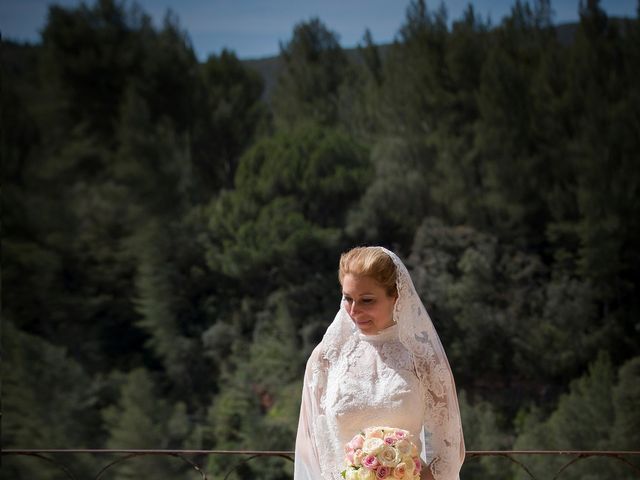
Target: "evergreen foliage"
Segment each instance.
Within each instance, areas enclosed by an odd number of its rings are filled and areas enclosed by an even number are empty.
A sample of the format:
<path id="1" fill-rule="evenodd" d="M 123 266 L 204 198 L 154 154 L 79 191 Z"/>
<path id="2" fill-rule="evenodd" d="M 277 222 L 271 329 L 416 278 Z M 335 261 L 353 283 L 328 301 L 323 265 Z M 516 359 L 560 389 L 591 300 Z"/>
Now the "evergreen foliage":
<path id="1" fill-rule="evenodd" d="M 3 181 L 3 445 L 7 448 L 160 448 L 292 450 L 305 362 L 335 313 L 340 294 L 336 271 L 339 253 L 357 244 L 382 244 L 403 256 L 445 345 L 459 387 L 467 449 L 638 449 L 639 403 L 640 162 L 640 19 L 610 19 L 596 0 L 579 3 L 580 20 L 570 41 L 559 37 L 550 1 L 516 2 L 509 16 L 494 26 L 470 8 L 450 23 L 444 7 L 432 11 L 423 0 L 412 1 L 393 45 L 379 47 L 367 31 L 358 50 L 343 52 L 336 34 L 316 18 L 299 23 L 281 47 L 281 74 L 272 96 L 264 101 L 262 79 L 228 50 L 197 63 L 188 36 L 171 13 L 157 29 L 138 7 L 112 0 L 69 8 L 52 5 L 39 45 L 25 46 L 3 41 L 2 135 Z M 178 459 L 128 461 L 114 469 L 114 478 L 175 478 L 189 469 Z M 620 462 L 588 459 L 567 470 L 566 478 L 627 478 L 631 472 Z M 287 462 L 258 459 L 238 467 L 235 478 L 288 479 L 293 469 Z M 501 458 L 465 464 L 463 478 L 524 479 Z M 13 478 L 56 478 L 57 471 L 29 460 L 8 459 L 2 471 Z M 227 472 L 237 459 L 209 457 L 208 473 Z M 548 457 L 530 462 L 536 472 L 551 472 L 560 466 Z M 90 476 L 95 466 L 80 457 L 74 471 Z"/>
<path id="2" fill-rule="evenodd" d="M 637 409 L 626 410 L 629 404 L 619 399 L 620 392 L 624 390 L 626 399 L 637 401 L 637 392 L 627 384 L 637 373 L 638 358 L 636 357 L 620 368 L 617 375 L 607 354 L 601 353 L 590 366 L 587 374 L 571 383 L 570 391 L 560 397 L 556 410 L 543 422 L 535 412 L 524 418 L 515 446 L 519 449 L 543 448 L 552 450 L 563 449 L 563 445 L 572 444 L 576 450 L 614 450 L 632 448 L 628 442 L 633 441 L 633 433 L 629 436 L 619 434 L 620 422 L 631 422 L 631 426 L 638 423 Z M 603 459 L 588 459 L 566 471 L 567 478 L 578 479 L 591 479 L 610 478 L 612 474 L 617 478 L 633 478 L 633 473 L 628 467 Z M 534 474 L 550 473 L 559 470 L 567 460 L 562 458 L 550 459 L 538 459 L 530 461 Z M 527 478 L 520 471 L 515 478 Z"/>
<path id="3" fill-rule="evenodd" d="M 173 404 L 158 395 L 150 374 L 143 367 L 131 371 L 121 380 L 120 397 L 116 403 L 109 406 L 103 410 L 104 426 L 110 434 L 105 446 L 112 449 L 135 448 L 139 445 L 146 445 L 150 448 L 159 449 L 171 449 L 184 445 L 192 427 L 188 420 L 185 403 L 179 402 Z M 116 469 L 115 479 L 134 479 L 148 476 L 170 478 L 185 474 L 186 466 L 176 458 L 168 457 L 161 457 L 157 459 L 145 458 L 135 462 L 125 462 Z"/>
<path id="4" fill-rule="evenodd" d="M 28 446 L 32 448 L 68 448 L 70 444 L 83 444 L 88 447 L 99 448 L 104 440 L 104 434 L 97 410 L 101 401 L 99 397 L 101 380 L 97 375 L 93 380 L 86 370 L 63 349 L 40 337 L 20 331 L 11 321 L 3 317 L 3 357 L 2 368 L 3 390 L 3 446 Z M 28 458 L 9 457 L 5 465 L 3 457 L 3 476 L 18 478 L 41 478 L 45 480 L 59 478 L 60 471 L 52 465 L 37 463 Z M 90 458 L 81 458 L 76 468 L 88 475 L 91 471 Z"/>
<path id="5" fill-rule="evenodd" d="M 274 93 L 273 108 L 276 121 L 284 127 L 311 120 L 326 125 L 333 125 L 337 118 L 339 89 L 347 68 L 347 59 L 339 43 L 337 33 L 330 31 L 317 17 L 305 22 L 301 22 L 294 27 L 292 40 L 280 45 L 281 55 L 284 62 L 284 68 Z"/>

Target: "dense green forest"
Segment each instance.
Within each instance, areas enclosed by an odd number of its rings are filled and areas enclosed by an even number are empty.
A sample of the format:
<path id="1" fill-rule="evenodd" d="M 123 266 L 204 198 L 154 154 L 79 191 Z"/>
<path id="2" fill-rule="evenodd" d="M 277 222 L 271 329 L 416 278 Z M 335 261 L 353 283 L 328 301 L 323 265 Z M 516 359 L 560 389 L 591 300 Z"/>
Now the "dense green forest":
<path id="1" fill-rule="evenodd" d="M 393 44 L 381 49 L 367 31 L 356 53 L 348 55 L 329 26 L 314 18 L 297 24 L 281 49 L 279 78 L 266 99 L 262 77 L 228 50 L 199 63 L 179 20 L 169 13 L 159 28 L 133 3 L 104 0 L 74 8 L 51 7 L 38 45 L 2 44 L 2 405 L 3 448 L 152 448 L 288 450 L 293 449 L 304 365 L 338 308 L 340 293 L 336 272 L 339 253 L 355 245 L 380 244 L 394 249 L 405 261 L 441 335 L 458 384 L 467 449 L 640 449 L 640 81 L 640 19 L 611 19 L 595 0 L 575 4 L 581 16 L 570 41 L 560 41 L 548 1 L 514 4 L 510 15 L 494 25 L 468 8 L 462 18 L 449 20 L 445 10 L 413 0 Z M 175 458 L 134 459 L 113 469 L 112 479 L 192 479 L 189 467 Z M 527 474 L 505 459 L 472 460 L 463 467 L 463 479 L 522 479 Z M 633 472 L 620 462 L 589 459 L 566 471 L 565 479 L 630 479 Z M 55 468 L 36 459 L 3 458 L 3 478 L 58 479 Z M 248 462 L 234 478 L 291 479 L 292 464 L 273 458 Z M 227 470 L 236 459 L 209 457 L 207 471 L 215 476 Z M 527 459 L 534 472 L 556 471 L 558 459 Z M 79 458 L 73 467 L 82 475 L 96 475 L 95 458 Z"/>

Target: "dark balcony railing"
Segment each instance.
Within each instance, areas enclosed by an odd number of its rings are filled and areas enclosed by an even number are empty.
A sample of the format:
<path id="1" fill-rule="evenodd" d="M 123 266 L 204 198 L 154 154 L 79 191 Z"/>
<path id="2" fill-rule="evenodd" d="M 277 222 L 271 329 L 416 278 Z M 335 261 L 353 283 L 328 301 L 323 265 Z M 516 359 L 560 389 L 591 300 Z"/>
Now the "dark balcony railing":
<path id="1" fill-rule="evenodd" d="M 98 480 L 103 480 L 109 470 L 121 463 L 136 457 L 151 456 L 167 456 L 179 459 L 189 465 L 202 480 L 219 480 L 227 479 L 242 465 L 254 459 L 262 457 L 278 457 L 293 463 L 294 452 L 288 451 L 183 450 L 103 449 L 5 449 L 0 452 L 3 456 L 14 456 L 31 457 L 55 465 L 69 480 L 80 480 L 62 459 L 71 454 L 87 454 L 103 456 L 116 456 L 116 459 L 105 462 L 104 466 L 99 469 L 93 479 Z M 524 462 L 522 457 L 539 456 L 559 456 L 568 459 L 551 479 L 555 480 L 561 478 L 563 473 L 578 462 L 587 458 L 602 457 L 623 463 L 640 479 L 640 466 L 638 462 L 640 458 L 640 451 L 536 451 L 466 451 L 466 462 L 483 457 L 504 457 L 520 467 L 531 479 L 542 480 L 535 476 Z M 230 469 L 221 476 L 215 477 L 207 475 L 203 466 L 193 459 L 219 455 L 240 457 Z"/>

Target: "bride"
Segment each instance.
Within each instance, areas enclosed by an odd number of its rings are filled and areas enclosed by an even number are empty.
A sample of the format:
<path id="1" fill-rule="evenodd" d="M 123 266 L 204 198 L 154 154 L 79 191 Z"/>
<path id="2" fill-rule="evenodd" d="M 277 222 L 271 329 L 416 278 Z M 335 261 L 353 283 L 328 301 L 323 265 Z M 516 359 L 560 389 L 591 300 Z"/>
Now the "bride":
<path id="1" fill-rule="evenodd" d="M 334 320 L 308 360 L 305 374 L 295 452 L 294 480 L 342 479 L 340 472 L 344 470 L 345 444 L 367 427 L 384 426 L 404 429 L 410 432 L 418 447 L 423 465 L 421 479 L 457 480 L 465 454 L 465 450 L 455 385 L 445 353 L 432 323 L 416 292 L 406 267 L 394 253 L 381 247 L 357 247 L 341 255 L 339 277 L 343 293 L 341 306 Z"/>

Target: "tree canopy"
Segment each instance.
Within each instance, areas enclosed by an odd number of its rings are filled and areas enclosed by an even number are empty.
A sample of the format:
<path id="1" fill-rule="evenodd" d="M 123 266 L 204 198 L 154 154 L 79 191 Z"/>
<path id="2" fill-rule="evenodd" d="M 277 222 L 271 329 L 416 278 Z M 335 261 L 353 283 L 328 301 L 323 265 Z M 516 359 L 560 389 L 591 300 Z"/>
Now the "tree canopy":
<path id="1" fill-rule="evenodd" d="M 640 19 L 611 19 L 596 1 L 581 2 L 570 40 L 559 36 L 549 1 L 516 2 L 508 16 L 494 26 L 469 6 L 461 18 L 450 21 L 444 7 L 432 11 L 423 0 L 412 1 L 393 45 L 377 45 L 368 31 L 358 49 L 343 51 L 337 35 L 317 17 L 298 23 L 280 49 L 281 70 L 273 96 L 263 98 L 264 79 L 228 50 L 198 63 L 186 33 L 171 13 L 158 28 L 138 6 L 110 0 L 70 7 L 51 6 L 40 43 L 28 46 L 5 41 L 2 93 L 3 221 L 3 357 L 4 448 L 167 448 L 292 450 L 305 361 L 335 314 L 340 295 L 337 274 L 338 254 L 355 245 L 377 244 L 392 248 L 404 259 L 445 345 L 458 384 L 467 449 L 632 449 L 638 445 L 640 214 L 640 56 Z M 114 469 L 114 478 L 174 478 L 186 467 L 169 459 Z M 276 459 L 242 465 L 233 478 L 291 479 L 291 466 Z M 495 459 L 465 465 L 464 478 L 519 479 L 523 474 Z M 574 478 L 630 477 L 624 465 L 597 462 L 570 470 Z M 3 467 L 12 478 L 56 478 L 54 469 L 8 458 Z M 227 471 L 228 461 L 210 458 L 209 471 Z M 549 473 L 555 464 L 546 458 L 532 468 Z M 93 471 L 82 460 L 78 471 Z"/>

